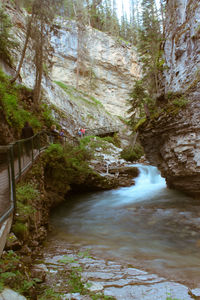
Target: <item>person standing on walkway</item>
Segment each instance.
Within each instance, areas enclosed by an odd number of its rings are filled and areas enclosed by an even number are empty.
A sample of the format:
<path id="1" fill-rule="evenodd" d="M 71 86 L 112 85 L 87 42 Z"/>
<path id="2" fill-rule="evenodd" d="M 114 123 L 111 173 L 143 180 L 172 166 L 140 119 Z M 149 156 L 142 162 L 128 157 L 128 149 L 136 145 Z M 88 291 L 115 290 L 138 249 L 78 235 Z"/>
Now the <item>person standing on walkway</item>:
<path id="1" fill-rule="evenodd" d="M 54 143 L 58 141 L 59 133 L 57 129 L 56 130 L 56 125 L 52 125 L 51 127 L 50 134 L 50 143 Z"/>
<path id="2" fill-rule="evenodd" d="M 83 128 L 81 129 L 82 137 L 86 136 L 85 135 L 85 128 Z"/>
<path id="3" fill-rule="evenodd" d="M 78 130 L 78 135 L 81 139 L 82 135 L 82 131 L 80 127 Z"/>
<path id="4" fill-rule="evenodd" d="M 28 121 L 26 121 L 23 128 L 22 127 L 21 135 L 21 139 L 27 139 L 33 136 L 34 136 L 34 134 L 33 130 Z M 30 140 L 26 141 L 25 140 L 24 144 L 26 151 L 26 153 L 28 156 L 32 147 L 32 144 Z"/>
<path id="5" fill-rule="evenodd" d="M 33 130 L 28 121 L 26 121 L 23 128 L 22 127 L 21 135 L 21 139 L 26 139 L 32 137 L 34 134 Z"/>
<path id="6" fill-rule="evenodd" d="M 61 129 L 61 130 L 59 134 L 61 144 L 64 145 L 65 143 L 65 134 L 64 129 Z"/>

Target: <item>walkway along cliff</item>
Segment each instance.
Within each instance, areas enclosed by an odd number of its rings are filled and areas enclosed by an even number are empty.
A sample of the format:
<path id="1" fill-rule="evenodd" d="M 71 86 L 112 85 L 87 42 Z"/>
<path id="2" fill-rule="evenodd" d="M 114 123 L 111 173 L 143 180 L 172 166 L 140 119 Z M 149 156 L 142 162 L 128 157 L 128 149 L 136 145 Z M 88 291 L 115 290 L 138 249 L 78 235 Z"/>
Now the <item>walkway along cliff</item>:
<path id="1" fill-rule="evenodd" d="M 165 93 L 158 98 L 156 112 L 150 116 L 150 120 L 146 121 L 139 129 L 141 142 L 143 146 L 148 160 L 152 164 L 158 167 L 163 177 L 165 177 L 169 187 L 177 189 L 198 197 L 200 196 L 200 2 L 195 0 L 189 0 L 177 1 L 168 1 L 166 12 L 165 36 L 166 38 L 164 46 L 165 68 L 164 75 Z"/>

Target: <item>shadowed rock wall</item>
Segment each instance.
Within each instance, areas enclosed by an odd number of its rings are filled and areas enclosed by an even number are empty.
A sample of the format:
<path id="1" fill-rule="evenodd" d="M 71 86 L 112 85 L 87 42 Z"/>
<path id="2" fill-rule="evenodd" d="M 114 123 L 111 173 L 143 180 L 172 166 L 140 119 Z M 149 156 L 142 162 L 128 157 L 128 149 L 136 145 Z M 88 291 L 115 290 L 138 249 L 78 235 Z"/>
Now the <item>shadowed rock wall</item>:
<path id="1" fill-rule="evenodd" d="M 178 107 L 160 112 L 157 117 L 153 117 L 140 128 L 140 138 L 145 150 L 147 158 L 152 164 L 157 166 L 166 179 L 168 186 L 196 196 L 200 196 L 200 38 L 200 2 L 195 0 L 168 0 L 166 11 L 167 15 L 165 31 L 166 40 L 164 50 L 165 58 L 167 67 L 164 73 L 164 78 L 166 97 L 168 92 L 174 93 L 174 100 L 176 97 L 175 93 L 180 93 L 184 99 L 188 100 L 186 107 Z"/>

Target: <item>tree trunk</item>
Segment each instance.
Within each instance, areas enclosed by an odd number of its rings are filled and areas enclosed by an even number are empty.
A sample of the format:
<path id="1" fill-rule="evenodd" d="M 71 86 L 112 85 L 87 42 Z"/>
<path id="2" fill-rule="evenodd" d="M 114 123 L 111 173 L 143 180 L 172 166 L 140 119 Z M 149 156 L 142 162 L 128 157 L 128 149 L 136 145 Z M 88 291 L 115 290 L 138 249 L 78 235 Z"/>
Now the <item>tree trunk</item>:
<path id="1" fill-rule="evenodd" d="M 22 52 L 20 61 L 15 75 L 14 78 L 11 79 L 10 82 L 13 83 L 15 82 L 20 74 L 21 68 L 22 67 L 25 56 L 25 55 L 27 48 L 28 43 L 30 36 L 32 24 L 33 19 L 33 15 L 32 13 L 31 17 L 28 22 L 27 28 L 26 37 L 24 45 Z"/>
<path id="2" fill-rule="evenodd" d="M 131 148 L 134 149 L 137 139 L 139 132 L 137 131 L 134 136 L 133 139 L 133 140 L 131 144 Z"/>
<path id="3" fill-rule="evenodd" d="M 36 46 L 36 53 L 35 57 L 36 63 L 36 74 L 34 91 L 34 95 L 33 97 L 34 101 L 34 105 L 36 109 L 38 108 L 40 100 L 41 91 L 41 87 L 43 68 L 43 46 L 44 42 L 43 38 L 44 30 L 44 25 L 42 20 L 39 34 L 39 45 Z"/>

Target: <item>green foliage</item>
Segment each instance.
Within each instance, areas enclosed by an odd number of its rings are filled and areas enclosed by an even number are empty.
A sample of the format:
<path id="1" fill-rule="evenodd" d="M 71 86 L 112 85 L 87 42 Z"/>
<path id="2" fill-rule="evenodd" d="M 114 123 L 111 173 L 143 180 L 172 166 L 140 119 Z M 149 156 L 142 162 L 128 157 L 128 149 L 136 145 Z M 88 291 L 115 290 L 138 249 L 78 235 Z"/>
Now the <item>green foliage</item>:
<path id="1" fill-rule="evenodd" d="M 28 183 L 22 183 L 18 185 L 17 184 L 16 193 L 17 203 L 16 207 L 17 219 L 16 223 L 14 223 L 13 228 L 14 233 L 19 237 L 22 239 L 24 239 L 27 233 L 28 228 L 25 223 L 29 223 L 30 219 L 32 218 L 33 214 L 35 211 L 32 204 L 35 200 L 39 199 L 40 194 L 36 187 L 32 184 Z"/>
<path id="2" fill-rule="evenodd" d="M 137 48 L 140 60 L 142 67 L 143 82 L 145 83 L 145 89 L 148 91 L 149 95 L 156 94 L 159 92 L 159 84 L 158 84 L 160 72 L 163 70 L 163 63 L 164 65 L 162 54 L 160 50 L 160 45 L 162 41 L 161 26 L 157 14 L 157 10 L 156 6 L 155 1 L 151 0 L 142 0 L 141 5 L 142 6 L 141 21 L 138 31 L 138 39 Z"/>
<path id="3" fill-rule="evenodd" d="M 12 230 L 15 235 L 19 238 L 23 240 L 27 238 L 28 234 L 28 229 L 27 224 L 22 223 L 18 221 L 12 226 Z"/>
<path id="4" fill-rule="evenodd" d="M 170 293 L 168 293 L 168 295 L 166 299 L 167 300 L 182 300 L 177 298 L 172 298 Z"/>
<path id="5" fill-rule="evenodd" d="M 62 145 L 58 144 L 52 144 L 46 149 L 45 153 L 48 158 L 48 159 L 52 159 L 57 158 L 55 159 L 60 159 L 64 157 L 64 147 L 63 149 Z"/>
<path id="6" fill-rule="evenodd" d="M 181 108 L 185 107 L 188 103 L 188 101 L 183 94 L 176 93 L 172 92 L 168 92 L 166 96 L 166 97 L 168 101 L 168 103 L 165 108 L 167 110 L 168 108 L 172 106 L 176 107 Z"/>
<path id="7" fill-rule="evenodd" d="M 78 262 L 74 260 L 74 258 L 70 256 L 64 255 L 63 258 L 58 260 L 59 263 L 67 264 L 70 263 L 78 263 Z"/>
<path id="8" fill-rule="evenodd" d="M 89 250 L 87 250 L 83 252 L 79 252 L 78 255 L 79 257 L 84 258 L 92 258 L 90 254 L 89 255 Z"/>
<path id="9" fill-rule="evenodd" d="M 55 83 L 59 86 L 69 95 L 72 100 L 76 101 L 80 100 L 84 101 L 84 102 L 89 104 L 96 105 L 103 107 L 103 104 L 98 100 L 94 97 L 87 94 L 79 90 L 78 90 L 72 86 L 70 86 L 58 81 L 55 81 Z"/>
<path id="10" fill-rule="evenodd" d="M 10 65 L 12 65 L 12 61 L 10 53 L 10 49 L 17 47 L 18 44 L 15 42 L 13 37 L 10 33 L 10 30 L 12 26 L 9 18 L 3 9 L 3 8 L 0 7 L 0 18 L 1 22 L 0 31 L 0 57 L 6 62 Z"/>
<path id="11" fill-rule="evenodd" d="M 44 158 L 47 177 L 51 179 L 51 184 L 56 190 L 61 191 L 65 194 L 70 188 L 70 184 L 74 183 L 78 184 L 86 180 L 87 176 L 93 174 L 93 170 L 89 168 L 88 164 L 88 160 L 92 157 L 91 152 L 84 147 L 85 146 L 74 147 L 68 144 L 66 144 L 64 148 L 59 144 L 51 144 L 45 152 Z"/>
<path id="12" fill-rule="evenodd" d="M 79 293 L 83 295 L 83 294 L 87 294 L 87 290 L 83 281 L 82 282 L 81 273 L 81 269 L 77 267 L 72 267 L 72 270 L 69 276 L 69 280 L 68 282 L 71 294 L 72 293 Z"/>
<path id="13" fill-rule="evenodd" d="M 135 131 L 137 131 L 140 126 L 145 123 L 147 119 L 146 118 L 143 118 L 139 119 L 139 120 L 135 125 L 133 129 Z"/>
<path id="14" fill-rule="evenodd" d="M 119 143 L 119 140 L 117 135 L 113 137 L 108 137 L 102 138 L 95 136 L 87 136 L 81 139 L 80 142 L 80 147 L 84 149 L 85 147 L 86 149 L 86 151 L 91 151 L 91 154 L 93 154 L 96 149 L 97 148 L 101 148 L 105 151 L 111 152 L 110 151 L 110 146 L 108 143 L 108 142 L 113 144 L 115 145 Z"/>
<path id="15" fill-rule="evenodd" d="M 4 287 L 8 286 L 12 289 L 24 295 L 31 295 L 32 293 L 32 288 L 35 287 L 35 286 L 39 279 L 35 278 L 31 278 L 30 274 L 18 255 L 11 250 L 12 251 L 4 252 L 0 260 L 0 287 L 1 291 Z"/>
<path id="16" fill-rule="evenodd" d="M 56 125 L 57 123 L 55 119 L 52 114 L 52 110 L 46 103 L 42 103 L 44 104 L 41 104 L 42 116 L 44 122 L 46 126 L 50 128 L 54 123 Z"/>
<path id="17" fill-rule="evenodd" d="M 0 102 L 2 105 L 4 114 L 9 125 L 14 128 L 19 132 L 24 125 L 24 124 L 27 120 L 33 127 L 36 130 L 41 127 L 41 125 L 37 117 L 32 113 L 26 110 L 25 109 L 25 104 L 20 101 L 20 89 L 23 87 L 16 85 L 11 85 L 10 83 L 10 79 L 0 68 Z"/>
<path id="18" fill-rule="evenodd" d="M 19 201 L 23 203 L 28 203 L 30 201 L 34 200 L 39 197 L 39 192 L 36 188 L 35 185 L 28 183 L 24 183 L 17 186 L 16 193 L 17 201 Z"/>
<path id="19" fill-rule="evenodd" d="M 91 299 L 96 300 L 114 300 L 115 298 L 110 296 L 106 296 L 101 293 L 96 293 L 88 291 L 88 289 L 91 285 L 91 284 L 84 281 L 81 276 L 82 268 L 78 267 L 72 267 L 69 276 L 69 282 L 68 280 L 69 289 L 70 293 L 79 293 L 82 295 L 88 295 Z"/>
<path id="20" fill-rule="evenodd" d="M 141 158 L 144 154 L 144 152 L 142 148 L 139 144 L 136 144 L 133 150 L 131 147 L 129 147 L 125 148 L 121 153 L 121 158 L 126 159 L 124 160 L 129 161 L 133 162 Z"/>
<path id="21" fill-rule="evenodd" d="M 183 97 L 185 96 L 182 96 L 182 97 L 174 99 L 172 102 L 173 104 L 174 105 L 181 108 L 181 107 L 185 107 L 188 103 L 188 100 Z"/>
<path id="22" fill-rule="evenodd" d="M 56 292 L 51 288 L 45 288 L 45 289 L 42 295 L 38 296 L 38 300 L 62 300 L 63 298 L 61 293 Z"/>
<path id="23" fill-rule="evenodd" d="M 110 143 L 111 143 L 117 147 L 120 147 L 121 143 L 118 135 L 115 133 L 113 137 L 109 136 L 102 138 L 101 139 Z"/>
<path id="24" fill-rule="evenodd" d="M 129 118 L 130 124 L 134 126 L 135 125 L 138 123 L 138 118 L 144 118 L 147 112 L 145 110 L 145 106 L 149 108 L 148 109 L 153 106 L 155 101 L 151 98 L 145 88 L 145 86 L 143 82 L 143 80 L 136 80 L 134 83 L 134 85 L 132 91 L 129 95 L 130 97 L 128 101 L 129 107 L 128 113 L 130 114 Z"/>

